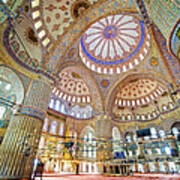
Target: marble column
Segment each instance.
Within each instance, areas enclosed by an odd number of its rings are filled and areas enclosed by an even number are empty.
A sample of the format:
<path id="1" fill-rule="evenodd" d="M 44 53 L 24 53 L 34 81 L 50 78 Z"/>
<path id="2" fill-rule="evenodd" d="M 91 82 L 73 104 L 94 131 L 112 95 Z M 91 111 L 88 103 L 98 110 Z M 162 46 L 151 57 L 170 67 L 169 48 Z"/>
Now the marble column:
<path id="1" fill-rule="evenodd" d="M 25 97 L 23 104 L 19 106 L 17 111 L 10 122 L 5 135 L 4 139 L 0 148 L 0 178 L 9 179 L 15 179 L 17 180 L 23 177 L 29 178 L 32 171 L 33 165 L 33 161 L 35 157 L 39 142 L 41 134 L 44 118 L 45 120 L 46 112 L 48 107 L 48 103 L 51 91 L 50 82 L 46 79 L 42 77 L 38 79 L 32 80 L 30 83 L 27 91 Z"/>

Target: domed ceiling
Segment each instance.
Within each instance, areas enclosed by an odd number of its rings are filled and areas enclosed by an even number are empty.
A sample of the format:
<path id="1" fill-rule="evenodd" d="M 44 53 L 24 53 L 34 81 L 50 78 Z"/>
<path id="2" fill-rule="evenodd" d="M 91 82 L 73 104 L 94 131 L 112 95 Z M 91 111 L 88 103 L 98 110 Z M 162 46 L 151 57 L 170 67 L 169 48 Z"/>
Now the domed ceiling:
<path id="1" fill-rule="evenodd" d="M 53 89 L 50 102 L 49 103 L 49 108 L 53 109 L 58 112 L 67 116 L 70 116 L 77 119 L 87 119 L 91 118 L 94 114 L 94 110 L 92 106 L 91 105 L 91 100 L 90 91 L 88 87 L 81 76 L 77 73 L 75 69 L 74 69 L 70 67 L 62 70 L 59 75 L 59 80 L 57 86 Z"/>
<path id="2" fill-rule="evenodd" d="M 137 65 L 142 61 L 143 61 L 149 50 L 150 46 L 150 36 L 147 29 L 142 21 L 138 20 L 135 16 L 119 14 L 117 15 L 111 15 L 101 19 L 90 26 L 86 31 L 82 37 L 79 47 L 79 53 L 82 60 L 85 65 L 90 69 L 96 72 L 104 74 L 118 74 L 122 72 L 125 72 L 131 69 Z"/>
<path id="3" fill-rule="evenodd" d="M 70 69 L 64 69 L 59 75 L 59 83 L 56 90 L 54 90 L 54 94 L 55 92 L 56 96 L 58 96 L 64 100 L 69 101 L 67 102 L 80 103 L 89 103 L 91 102 L 90 93 L 89 89 L 82 78 L 77 73 Z"/>
<path id="4" fill-rule="evenodd" d="M 115 100 L 115 104 L 119 106 L 127 106 L 131 107 L 144 105 L 150 103 L 150 102 L 155 100 L 159 97 L 166 91 L 165 87 L 158 82 L 158 81 L 148 78 L 143 78 L 141 79 L 135 80 L 123 86 L 117 94 Z"/>
<path id="5" fill-rule="evenodd" d="M 110 111 L 114 121 L 119 122 L 136 120 L 139 121 L 151 121 L 156 119 L 162 114 L 168 113 L 172 111 L 172 110 L 176 108 L 176 106 L 171 97 L 169 96 L 168 89 L 164 83 L 165 83 L 151 77 L 146 76 L 146 77 L 141 74 L 141 78 L 140 76 L 133 75 L 133 77 L 126 77 L 125 81 L 118 85 L 118 86 L 114 93 L 114 98 L 111 98 L 109 104 L 112 104 L 110 109 L 108 106 L 108 110 L 111 109 Z"/>

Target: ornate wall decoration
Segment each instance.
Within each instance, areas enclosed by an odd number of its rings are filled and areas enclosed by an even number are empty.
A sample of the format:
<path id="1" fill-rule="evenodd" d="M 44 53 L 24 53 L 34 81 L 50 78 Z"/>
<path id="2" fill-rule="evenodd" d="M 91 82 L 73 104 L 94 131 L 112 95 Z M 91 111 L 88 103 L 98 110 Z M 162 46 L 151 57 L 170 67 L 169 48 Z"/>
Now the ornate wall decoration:
<path id="1" fill-rule="evenodd" d="M 92 118 L 94 115 L 94 111 L 93 107 L 89 104 L 83 103 L 71 103 L 56 96 L 57 95 L 52 94 L 49 103 L 49 108 L 54 110 L 64 115 L 72 117 L 76 119 L 83 119 L 83 120 Z"/>
<path id="2" fill-rule="evenodd" d="M 16 1 L 17 0 L 12 0 L 10 1 L 1 1 L 0 4 L 0 24 L 2 23 L 9 18 L 13 18 L 17 16 L 19 14 L 16 12 L 19 12 L 17 11 L 23 7 L 21 5 L 23 4 L 24 0 L 20 0 Z"/>
<path id="3" fill-rule="evenodd" d="M 160 96 L 166 91 L 166 88 L 156 81 L 152 79 L 147 78 L 143 78 L 141 79 L 135 80 L 132 82 L 131 82 L 123 87 L 121 89 L 118 93 L 115 99 L 115 104 L 119 106 L 129 106 L 131 107 L 144 105 L 150 103 L 150 102 L 155 100 Z"/>
<path id="4" fill-rule="evenodd" d="M 44 120 L 46 116 L 46 113 L 42 111 L 39 109 L 32 107 L 24 106 L 20 108 L 19 111 L 21 114 L 28 115 L 28 116 L 37 118 L 41 120 Z"/>
<path id="5" fill-rule="evenodd" d="M 71 13 L 73 17 L 74 19 L 75 17 L 75 19 L 81 15 L 83 14 L 81 13 L 85 12 L 83 11 L 89 8 L 90 7 L 90 3 L 86 0 L 77 0 L 79 1 L 75 1 L 72 6 L 71 9 Z"/>
<path id="6" fill-rule="evenodd" d="M 15 96 L 15 99 L 14 99 L 17 104 L 21 104 L 24 98 L 24 88 L 22 83 L 20 79 L 16 73 L 9 68 L 5 66 L 0 66 L 0 77 L 1 81 L 6 81 L 6 84 L 2 84 L 2 82 L 1 83 L 2 86 L 0 92 L 0 96 L 4 98 L 5 99 L 7 98 L 8 100 L 8 96 Z M 5 87 L 9 84 L 10 84 L 9 88 Z"/>
<path id="7" fill-rule="evenodd" d="M 167 40 L 168 40 L 171 32 L 173 28 L 180 16 L 180 10 L 172 1 L 162 0 L 157 1 L 155 0 L 151 0 L 147 6 L 149 9 L 149 14 L 151 14 L 151 17 L 154 23 L 160 28 L 162 33 L 166 39 Z"/>
<path id="8" fill-rule="evenodd" d="M 51 47 L 54 40 L 59 40 L 61 35 L 62 35 L 79 15 L 81 15 L 81 14 L 83 10 L 89 8 L 90 5 L 97 1 L 98 0 L 89 0 L 89 2 L 84 0 L 78 0 L 80 1 L 72 0 L 67 1 L 63 0 L 59 1 L 55 0 L 46 0 L 38 1 L 40 0 L 35 0 L 31 2 L 31 15 L 32 19 L 34 22 L 34 26 L 38 33 L 39 35 L 42 31 L 43 32 L 43 36 L 39 38 L 41 42 L 43 47 L 48 50 Z"/>
<path id="9" fill-rule="evenodd" d="M 26 19 L 21 19 L 21 20 L 19 25 L 15 27 L 11 26 L 11 25 L 7 27 L 6 31 L 4 33 L 4 44 L 8 52 L 13 59 L 17 62 L 25 67 L 34 71 L 38 71 L 36 70 L 40 69 L 41 55 L 41 48 L 38 42 L 37 35 L 36 37 L 35 33 L 31 27 L 25 20 Z"/>
<path id="10" fill-rule="evenodd" d="M 14 108 L 16 104 L 21 104 L 24 98 L 24 87 L 22 82 L 18 75 L 14 71 L 9 68 L 5 66 L 0 66 L 0 106 L 1 112 L 3 115 L 1 113 L 0 121 L 0 143 L 1 143 L 7 128 L 9 124 L 9 121 L 11 117 L 13 108 Z M 4 109 L 4 112 L 1 111 Z"/>
<path id="11" fill-rule="evenodd" d="M 81 38 L 81 42 L 79 48 L 80 53 L 79 53 L 82 60 L 85 65 L 92 70 L 104 74 L 118 74 L 122 72 L 125 72 L 137 65 L 143 60 L 148 52 L 150 45 L 150 36 L 142 21 L 139 20 L 132 16 L 119 14 L 117 15 L 108 16 L 101 19 L 95 23 L 91 25 Z"/>
<path id="12" fill-rule="evenodd" d="M 93 107 L 95 112 L 98 113 L 102 113 L 103 111 L 103 105 L 102 98 L 98 85 L 95 80 L 88 71 L 88 70 L 83 67 L 82 65 L 78 64 L 65 64 L 65 66 L 61 69 L 59 75 L 58 73 L 58 78 L 56 86 L 53 91 L 52 93 L 57 96 L 63 100 L 64 100 L 71 103 L 82 104 L 91 104 Z M 66 72 L 61 78 L 62 72 Z"/>
<path id="13" fill-rule="evenodd" d="M 26 35 L 25 33 L 26 37 L 26 40 L 35 45 L 38 45 L 38 39 L 33 29 L 32 28 L 28 28 L 26 31 Z"/>
<path id="14" fill-rule="evenodd" d="M 180 61 L 180 20 L 179 23 L 178 22 L 176 26 L 175 26 L 173 31 L 169 39 L 169 43 L 170 49 L 173 55 L 179 59 Z"/>
<path id="15" fill-rule="evenodd" d="M 101 85 L 104 89 L 105 88 L 109 87 L 110 83 L 110 81 L 106 79 L 104 79 L 101 81 Z"/>
<path id="16" fill-rule="evenodd" d="M 79 74 L 78 74 L 72 70 L 68 69 L 69 70 L 64 69 L 59 75 L 59 83 L 57 88 L 54 92 L 55 94 L 64 100 L 67 101 L 75 103 L 90 103 L 91 101 L 90 93 L 89 89 L 84 81 Z"/>
<path id="17" fill-rule="evenodd" d="M 160 49 L 161 49 L 162 54 L 167 63 L 167 65 L 170 70 L 170 72 L 174 79 L 178 86 L 179 84 L 180 86 L 180 66 L 177 58 L 173 57 L 168 50 L 167 46 L 167 42 L 166 40 L 160 31 L 157 27 L 154 27 L 153 33 L 154 31 L 155 38 L 158 44 Z"/>
<path id="18" fill-rule="evenodd" d="M 176 109 L 178 109 L 178 107 L 173 101 L 171 97 L 168 93 L 168 89 L 167 89 L 166 85 L 158 80 L 149 77 L 145 77 L 141 76 L 141 78 L 136 77 L 130 78 L 131 79 L 126 78 L 126 81 L 121 84 L 118 85 L 118 89 L 113 91 L 117 92 L 112 96 L 115 96 L 113 104 L 111 108 L 112 108 L 112 113 L 113 119 L 114 121 L 124 123 L 122 122 L 139 121 L 145 122 L 148 121 L 157 120 L 160 116 L 165 114 L 169 114 Z"/>
<path id="19" fill-rule="evenodd" d="M 50 71 L 54 71 L 58 69 L 58 64 L 59 66 L 61 62 L 56 61 L 60 59 L 66 54 L 66 52 L 70 47 L 75 40 L 82 35 L 82 30 L 86 29 L 87 26 L 91 24 L 94 20 L 99 18 L 105 15 L 106 14 L 110 14 L 114 13 L 119 10 L 121 10 L 125 8 L 134 12 L 136 11 L 136 4 L 132 1 L 117 0 L 113 1 L 107 1 L 101 0 L 103 1 L 98 0 L 100 1 L 93 5 L 93 8 L 88 8 L 88 9 L 84 15 L 79 17 L 76 21 L 75 23 L 74 23 L 69 27 L 67 32 L 63 34 L 59 40 L 54 43 L 52 50 L 51 48 L 50 53 L 49 55 L 45 57 L 46 61 L 45 68 L 49 69 Z"/>
<path id="20" fill-rule="evenodd" d="M 155 57 L 153 57 L 149 60 L 151 65 L 153 66 L 157 66 L 158 64 L 159 63 L 157 58 Z"/>

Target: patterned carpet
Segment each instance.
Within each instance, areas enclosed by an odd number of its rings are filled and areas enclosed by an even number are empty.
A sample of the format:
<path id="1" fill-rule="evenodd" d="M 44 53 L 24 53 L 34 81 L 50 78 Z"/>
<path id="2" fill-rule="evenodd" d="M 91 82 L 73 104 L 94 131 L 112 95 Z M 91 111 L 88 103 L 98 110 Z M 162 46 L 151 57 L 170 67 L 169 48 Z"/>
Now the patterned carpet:
<path id="1" fill-rule="evenodd" d="M 132 177 L 128 176 L 129 177 L 107 177 L 100 175 L 57 175 L 54 174 L 50 176 L 48 175 L 47 174 L 44 178 L 43 176 L 43 180 L 139 180 L 139 179 L 143 180 L 147 180 L 151 179 L 156 180 L 180 180 L 180 175 L 175 175 L 157 174 L 136 174 Z M 40 180 L 40 178 L 35 178 L 35 180 Z"/>

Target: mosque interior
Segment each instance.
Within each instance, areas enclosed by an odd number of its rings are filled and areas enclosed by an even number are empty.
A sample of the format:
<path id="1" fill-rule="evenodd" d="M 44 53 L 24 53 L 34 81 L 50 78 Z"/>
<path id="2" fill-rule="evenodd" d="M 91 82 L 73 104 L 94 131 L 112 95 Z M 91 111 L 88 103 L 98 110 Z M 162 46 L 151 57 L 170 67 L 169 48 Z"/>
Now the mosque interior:
<path id="1" fill-rule="evenodd" d="M 180 173 L 180 0 L 175 0 L 0 0 L 0 179 L 29 179 L 35 170 L 36 162 L 43 164 L 43 174 L 96 174 L 108 176 L 126 176 L 135 173 Z"/>

